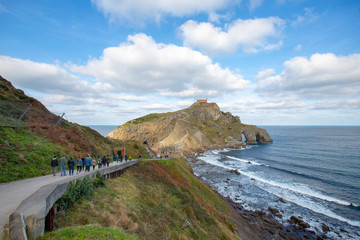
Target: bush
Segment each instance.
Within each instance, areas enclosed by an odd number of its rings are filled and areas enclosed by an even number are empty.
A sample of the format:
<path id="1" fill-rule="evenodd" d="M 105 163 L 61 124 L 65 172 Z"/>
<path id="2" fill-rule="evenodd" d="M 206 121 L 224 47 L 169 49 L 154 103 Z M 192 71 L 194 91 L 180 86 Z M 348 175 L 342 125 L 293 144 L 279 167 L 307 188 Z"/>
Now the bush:
<path id="1" fill-rule="evenodd" d="M 97 187 L 105 185 L 104 184 L 104 176 L 98 171 L 95 177 L 95 178 L 92 179 L 88 176 L 84 177 L 83 180 L 79 180 L 74 183 L 70 182 L 66 191 L 61 198 L 56 201 L 57 207 L 58 205 L 61 209 L 66 210 L 73 206 L 73 205 L 76 201 L 82 197 L 87 197 L 92 195 Z"/>
<path id="2" fill-rule="evenodd" d="M 104 186 L 105 184 L 105 177 L 102 175 L 101 174 L 98 170 L 94 179 L 93 178 L 94 185 L 95 187 Z"/>

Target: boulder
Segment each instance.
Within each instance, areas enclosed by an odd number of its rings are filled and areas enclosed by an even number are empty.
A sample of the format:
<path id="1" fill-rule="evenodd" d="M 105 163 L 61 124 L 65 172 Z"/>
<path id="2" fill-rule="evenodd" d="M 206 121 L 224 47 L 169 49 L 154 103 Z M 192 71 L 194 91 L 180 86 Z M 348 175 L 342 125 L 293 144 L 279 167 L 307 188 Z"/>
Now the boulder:
<path id="1" fill-rule="evenodd" d="M 268 207 L 268 210 L 274 215 L 278 214 L 279 212 L 276 208 Z"/>
<path id="2" fill-rule="evenodd" d="M 327 224 L 322 223 L 322 230 L 325 232 L 329 232 L 330 230 L 329 226 L 325 225 Z"/>
<path id="3" fill-rule="evenodd" d="M 231 173 L 236 173 L 238 175 L 242 174 L 236 169 L 230 169 L 232 170 L 227 171 Z"/>
<path id="4" fill-rule="evenodd" d="M 298 226 L 300 230 L 303 230 L 310 227 L 310 225 L 306 222 L 304 221 L 299 217 L 293 215 L 293 216 L 290 217 L 290 222 Z"/>

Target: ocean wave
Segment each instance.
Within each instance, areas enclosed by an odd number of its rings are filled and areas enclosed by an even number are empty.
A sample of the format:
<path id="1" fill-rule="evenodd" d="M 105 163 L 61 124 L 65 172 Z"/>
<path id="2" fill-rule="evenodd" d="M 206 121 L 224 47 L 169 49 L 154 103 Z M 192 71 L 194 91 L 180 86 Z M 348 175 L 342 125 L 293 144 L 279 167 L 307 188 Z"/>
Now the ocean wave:
<path id="1" fill-rule="evenodd" d="M 310 188 L 305 185 L 301 184 L 291 184 L 273 181 L 274 180 L 269 180 L 259 177 L 254 173 L 246 172 L 240 172 L 244 175 L 247 176 L 256 180 L 267 184 L 294 192 L 298 193 L 312 197 L 326 201 L 330 202 L 334 202 L 334 203 L 346 206 L 350 206 L 352 203 L 336 198 L 326 195 L 325 195 Z"/>
<path id="2" fill-rule="evenodd" d="M 330 202 L 333 202 L 341 205 L 359 207 L 347 201 L 346 201 L 326 195 L 309 188 L 304 185 L 299 184 L 295 185 L 293 185 L 286 183 L 277 182 L 272 180 L 268 180 L 264 178 L 259 177 L 257 174 L 250 172 L 241 171 L 238 169 L 240 173 L 248 177 L 259 181 L 270 185 L 302 194 Z M 211 164 L 227 169 L 234 169 L 218 161 L 220 159 L 218 158 L 212 158 L 209 156 L 205 156 L 202 160 Z M 247 163 L 250 161 L 230 156 L 225 156 L 234 160 L 235 160 Z M 252 162 L 252 164 L 265 166 L 265 165 L 254 162 Z"/>
<path id="3" fill-rule="evenodd" d="M 271 193 L 286 200 L 304 208 L 308 209 L 312 211 L 326 216 L 335 219 L 345 222 L 353 226 L 360 227 L 360 222 L 358 221 L 349 219 L 339 215 L 332 211 L 326 206 L 320 203 L 314 201 L 304 196 L 300 196 L 297 194 L 291 194 L 291 192 L 276 191 L 277 190 L 271 189 L 273 190 Z M 265 191 L 269 191 L 269 189 L 267 188 L 261 188 Z"/>
<path id="4" fill-rule="evenodd" d="M 346 206 L 351 206 L 360 207 L 351 203 L 340 199 L 325 195 L 310 188 L 304 185 L 300 184 L 293 185 L 293 184 L 284 183 L 266 179 L 258 176 L 257 174 L 250 172 L 241 171 L 240 169 L 237 170 L 243 175 L 261 182 L 268 184 L 272 186 L 277 187 L 291 191 L 295 192 L 312 197 L 326 201 Z M 228 166 L 218 161 L 220 157 L 215 158 L 210 156 L 206 156 L 201 159 L 210 164 L 226 169 L 235 169 Z M 235 160 L 244 162 L 248 162 L 246 160 L 229 156 L 228 157 Z M 257 163 L 253 165 L 263 165 L 258 163 Z"/>
<path id="5" fill-rule="evenodd" d="M 226 156 L 226 157 L 234 160 L 243 162 L 249 164 L 257 165 L 259 166 L 263 166 L 263 164 L 258 163 L 254 161 L 251 161 L 243 159 L 238 158 L 231 156 Z"/>

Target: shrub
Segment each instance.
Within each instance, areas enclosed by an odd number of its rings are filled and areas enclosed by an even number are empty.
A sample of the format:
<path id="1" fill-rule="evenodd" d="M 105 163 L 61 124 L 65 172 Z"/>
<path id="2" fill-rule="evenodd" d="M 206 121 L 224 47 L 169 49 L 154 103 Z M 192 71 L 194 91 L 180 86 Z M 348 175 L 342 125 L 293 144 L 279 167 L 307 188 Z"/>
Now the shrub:
<path id="1" fill-rule="evenodd" d="M 104 176 L 98 171 L 96 174 L 95 178 L 92 179 L 88 176 L 84 177 L 83 180 L 79 180 L 74 183 L 70 182 L 66 191 L 61 198 L 56 201 L 56 205 L 60 207 L 61 209 L 66 210 L 73 206 L 73 205 L 76 201 L 82 197 L 88 197 L 92 195 L 97 187 L 99 186 L 103 186 L 104 184 Z"/>

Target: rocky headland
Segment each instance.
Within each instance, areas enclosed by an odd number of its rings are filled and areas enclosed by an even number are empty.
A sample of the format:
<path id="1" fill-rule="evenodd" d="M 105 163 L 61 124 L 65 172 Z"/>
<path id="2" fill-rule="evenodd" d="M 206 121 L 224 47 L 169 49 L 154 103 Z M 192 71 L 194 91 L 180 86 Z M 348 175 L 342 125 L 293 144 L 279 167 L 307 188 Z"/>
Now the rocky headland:
<path id="1" fill-rule="evenodd" d="M 176 156 L 190 156 L 196 153 L 200 153 L 211 149 L 234 148 L 239 148 L 246 147 L 242 137 L 244 137 L 246 144 L 265 143 L 269 143 L 273 141 L 266 130 L 252 125 L 243 124 L 238 116 L 234 116 L 230 113 L 221 111 L 219 107 L 216 103 L 202 103 L 196 102 L 188 108 L 174 112 L 164 113 L 155 113 L 139 118 L 130 121 L 118 127 L 107 135 L 108 137 L 121 140 L 134 140 L 146 143 L 154 151 L 167 152 L 171 152 Z"/>

